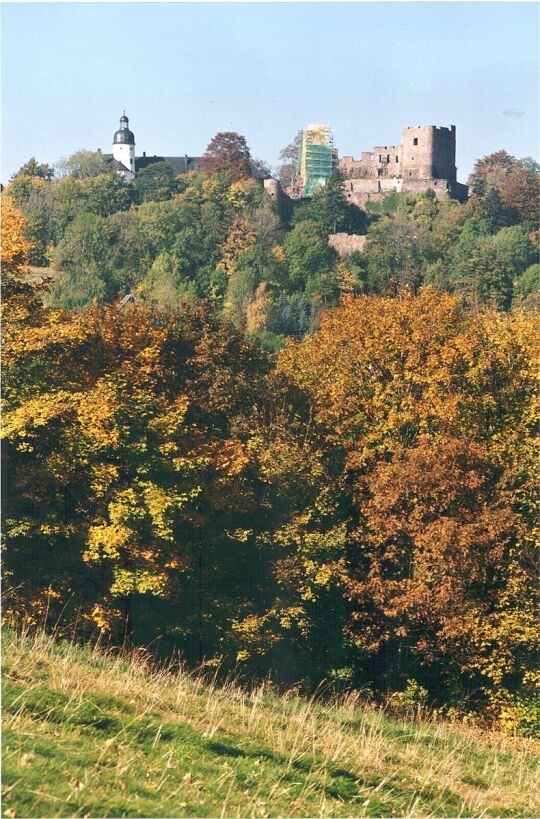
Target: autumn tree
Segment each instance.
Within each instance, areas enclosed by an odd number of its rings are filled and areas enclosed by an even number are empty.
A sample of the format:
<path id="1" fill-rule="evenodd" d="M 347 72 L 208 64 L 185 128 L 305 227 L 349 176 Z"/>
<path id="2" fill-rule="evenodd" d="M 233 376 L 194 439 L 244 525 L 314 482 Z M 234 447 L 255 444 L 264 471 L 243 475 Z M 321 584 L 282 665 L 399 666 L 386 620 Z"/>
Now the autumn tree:
<path id="1" fill-rule="evenodd" d="M 27 162 L 23 164 L 15 174 L 11 177 L 11 181 L 19 177 L 24 176 L 33 177 L 49 181 L 54 177 L 54 168 L 47 163 L 38 163 L 35 157 L 31 157 Z"/>
<path id="2" fill-rule="evenodd" d="M 219 132 L 211 141 L 201 159 L 200 168 L 205 174 L 211 174 L 221 171 L 229 173 L 233 179 L 240 179 L 251 176 L 250 152 L 244 137 L 236 132 Z"/>
<path id="3" fill-rule="evenodd" d="M 540 197 L 540 166 L 532 159 L 522 159 L 517 162 L 512 172 L 505 178 L 502 190 L 502 195 L 507 206 L 516 211 L 521 219 L 529 222 L 538 229 L 538 204 Z"/>
<path id="4" fill-rule="evenodd" d="M 2 233 L 1 251 L 2 255 L 2 269 L 5 276 L 20 276 L 28 262 L 28 258 L 31 248 L 31 243 L 26 236 L 28 225 L 22 213 L 15 207 L 11 197 L 6 194 L 2 194 L 2 219 L 1 223 Z"/>
<path id="5" fill-rule="evenodd" d="M 266 161 L 259 158 L 251 158 L 250 166 L 256 178 L 261 179 L 268 179 L 271 175 L 271 169 L 269 165 Z"/>
<path id="6" fill-rule="evenodd" d="M 516 214 L 518 219 L 526 220 L 537 226 L 538 222 L 538 199 L 540 191 L 540 170 L 538 164 L 529 158 L 519 160 L 502 150 L 486 156 L 476 162 L 469 180 L 469 184 L 474 195 L 484 199 L 491 191 L 496 190 L 505 206 L 510 212 Z"/>
<path id="7" fill-rule="evenodd" d="M 430 665 L 424 681 L 436 691 L 438 682 L 481 688 L 488 698 L 505 686 L 508 693 L 514 683 L 526 685 L 532 671 L 535 642 L 532 620 L 534 607 L 532 488 L 535 427 L 534 370 L 538 336 L 533 317 L 523 312 L 466 314 L 456 299 L 425 288 L 415 297 L 403 291 L 398 299 L 365 297 L 344 299 L 340 307 L 322 313 L 319 331 L 279 353 L 278 372 L 291 413 L 280 428 L 294 429 L 311 476 L 301 503 L 290 508 L 283 524 L 268 534 L 269 541 L 283 552 L 274 567 L 280 591 L 265 618 L 251 623 L 253 644 L 272 626 L 273 641 L 293 638 L 311 652 L 321 637 L 321 621 L 330 607 L 341 632 L 342 655 L 319 656 L 318 665 L 348 659 L 356 679 L 396 685 L 408 674 L 418 675 Z M 280 454 L 280 483 L 287 483 L 282 471 L 296 470 L 291 444 Z M 513 651 L 509 635 L 520 610 L 525 612 L 518 651 Z M 452 600 L 461 601 L 462 617 L 453 616 Z M 282 433 L 266 445 L 265 452 L 271 454 Z"/>
<path id="8" fill-rule="evenodd" d="M 259 335 L 264 331 L 273 307 L 273 302 L 268 290 L 266 282 L 261 282 L 246 309 L 246 331 L 248 335 L 253 336 Z"/>
<path id="9" fill-rule="evenodd" d="M 9 479 L 4 498 L 5 566 L 12 615 L 39 621 L 73 618 L 82 632 L 98 629 L 148 644 L 160 633 L 164 651 L 180 650 L 189 662 L 241 662 L 246 674 L 268 675 L 309 686 L 334 677 L 381 689 L 401 687 L 409 676 L 427 687 L 434 698 L 458 691 L 495 711 L 533 692 L 536 644 L 537 360 L 537 240 L 532 204 L 539 168 L 506 155 L 484 158 L 475 169 L 477 190 L 466 204 L 393 194 L 357 223 L 337 177 L 284 219 L 248 172 L 242 151 L 243 172 L 222 165 L 215 173 L 187 174 L 175 181 L 174 195 L 153 192 L 131 206 L 130 188 L 111 172 L 48 180 L 30 162 L 3 194 L 4 470 Z M 342 260 L 328 244 L 329 231 L 354 228 L 368 231 L 364 251 Z M 51 290 L 29 284 L 27 264 L 38 261 L 58 268 Z M 131 290 L 136 303 L 119 307 L 118 296 Z"/>
<path id="10" fill-rule="evenodd" d="M 26 267 L 31 246 L 25 237 L 28 226 L 22 214 L 15 209 L 10 197 L 3 193 L 2 200 L 2 332 L 3 354 L 3 409 L 5 422 L 11 408 L 16 406 L 20 396 L 25 395 L 30 401 L 41 388 L 45 388 L 46 378 L 42 381 L 42 360 L 36 347 L 36 339 L 43 334 L 44 312 L 37 290 L 28 283 Z M 47 587 L 47 579 L 42 576 L 36 587 L 30 580 L 23 590 L 26 578 L 21 577 L 19 582 L 10 583 L 16 573 L 19 559 L 21 568 L 26 565 L 26 571 L 32 573 L 33 567 L 25 562 L 27 542 L 25 538 L 34 534 L 25 510 L 30 509 L 41 489 L 36 470 L 30 468 L 24 480 L 29 482 L 26 490 L 20 486 L 15 492 L 15 506 L 7 496 L 11 492 L 18 466 L 9 442 L 4 441 L 2 452 L 4 476 L 10 475 L 4 487 L 3 499 L 4 507 L 4 536 L 7 543 L 11 532 L 16 532 L 25 544 L 18 557 L 16 549 L 5 553 L 4 570 L 5 588 L 11 586 L 10 603 L 14 611 L 24 611 L 25 604 L 32 601 L 38 616 L 45 611 L 47 603 L 47 593 L 42 594 Z M 16 359 L 26 353 L 27 359 L 22 367 L 17 366 Z M 27 451 L 32 450 L 32 445 L 29 441 L 26 446 Z"/>
<path id="11" fill-rule="evenodd" d="M 240 217 L 235 219 L 230 229 L 226 240 L 220 249 L 220 253 L 221 257 L 217 268 L 222 270 L 230 277 L 235 271 L 239 258 L 253 247 L 256 240 L 256 236 L 249 220 Z"/>
<path id="12" fill-rule="evenodd" d="M 278 173 L 281 184 L 285 187 L 289 187 L 293 185 L 296 179 L 298 173 L 299 157 L 299 153 L 302 141 L 302 133 L 300 132 L 289 144 L 280 151 L 279 157 L 281 164 L 278 169 Z"/>
<path id="13" fill-rule="evenodd" d="M 185 655 L 195 662 L 222 651 L 227 639 L 227 612 L 238 610 L 238 596 L 246 597 L 264 575 L 257 556 L 249 563 L 253 513 L 257 506 L 257 488 L 249 446 L 254 410 L 266 361 L 237 331 L 203 309 L 155 314 L 141 306 L 100 308 L 96 306 L 81 313 L 43 309 L 30 321 L 13 310 L 4 326 L 5 385 L 4 454 L 11 482 L 5 498 L 6 573 L 12 593 L 13 611 L 35 623 L 46 615 L 78 618 L 81 629 L 97 627 L 121 638 L 126 631 L 144 642 L 149 611 L 158 612 L 161 624 L 176 604 L 176 615 L 167 638 L 175 645 L 175 623 L 182 622 Z M 235 579 L 237 567 L 244 564 L 245 572 Z"/>
<path id="14" fill-rule="evenodd" d="M 32 240 L 32 246 L 29 256 L 29 261 L 32 265 L 48 266 L 47 253 L 56 236 L 56 216 L 53 193 L 54 185 L 38 176 L 30 176 L 17 174 L 11 181 L 7 190 L 12 200 L 24 215 L 27 222 L 27 234 Z"/>
<path id="15" fill-rule="evenodd" d="M 386 686 L 396 689 L 407 676 L 415 676 L 436 689 L 443 683 L 449 684 L 462 676 L 477 684 L 488 670 L 490 651 L 480 650 L 474 635 L 474 623 L 492 621 L 493 635 L 501 613 L 495 614 L 503 598 L 516 528 L 516 519 L 500 479 L 500 469 L 491 463 L 483 447 L 466 440 L 421 437 L 414 448 L 397 450 L 390 463 L 382 462 L 359 483 L 358 492 L 366 532 L 364 560 L 356 576 L 347 582 L 347 596 L 355 603 L 347 633 L 366 650 L 375 652 Z"/>
<path id="16" fill-rule="evenodd" d="M 482 196 L 486 194 L 490 187 L 499 188 L 504 180 L 512 171 L 515 166 L 516 159 L 505 150 L 499 150 L 476 161 L 468 180 L 468 184 L 472 193 L 478 196 Z"/>

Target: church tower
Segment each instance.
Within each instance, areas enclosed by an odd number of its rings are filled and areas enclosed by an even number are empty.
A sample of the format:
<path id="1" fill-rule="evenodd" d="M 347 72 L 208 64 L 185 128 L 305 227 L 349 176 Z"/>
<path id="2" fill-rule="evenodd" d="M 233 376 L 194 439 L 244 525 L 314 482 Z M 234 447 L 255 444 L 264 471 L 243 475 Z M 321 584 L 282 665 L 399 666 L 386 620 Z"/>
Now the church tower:
<path id="1" fill-rule="evenodd" d="M 124 178 L 128 180 L 133 180 L 135 173 L 135 138 L 133 133 L 129 128 L 129 120 L 124 111 L 123 115 L 120 119 L 120 126 L 119 130 L 115 132 L 113 139 L 113 158 L 122 164 L 128 172 L 124 174 Z"/>

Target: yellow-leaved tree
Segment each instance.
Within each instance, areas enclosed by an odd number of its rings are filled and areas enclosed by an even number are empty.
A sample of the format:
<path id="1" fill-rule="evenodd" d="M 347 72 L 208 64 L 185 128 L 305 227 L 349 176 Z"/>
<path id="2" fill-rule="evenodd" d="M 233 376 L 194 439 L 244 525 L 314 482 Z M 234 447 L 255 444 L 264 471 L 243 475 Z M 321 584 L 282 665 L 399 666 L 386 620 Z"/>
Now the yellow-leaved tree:
<path id="1" fill-rule="evenodd" d="M 243 581 L 234 581 L 226 592 L 217 584 L 203 584 L 202 578 L 229 571 L 246 557 L 245 548 L 236 534 L 256 503 L 249 448 L 251 413 L 265 366 L 265 358 L 244 341 L 240 333 L 201 306 L 189 312 L 155 313 L 143 307 L 93 307 L 81 312 L 44 309 L 36 302 L 23 318 L 18 310 L 9 310 L 4 323 L 4 466 L 10 477 L 4 510 L 6 580 L 13 601 L 8 610 L 33 622 L 60 617 L 123 636 L 154 627 L 163 631 L 163 615 L 148 616 L 153 606 L 178 606 L 177 619 L 169 623 L 173 642 L 179 619 L 186 655 L 198 659 L 217 652 L 227 628 L 225 618 L 216 618 L 210 612 L 231 605 Z M 216 555 L 225 555 L 220 566 Z"/>

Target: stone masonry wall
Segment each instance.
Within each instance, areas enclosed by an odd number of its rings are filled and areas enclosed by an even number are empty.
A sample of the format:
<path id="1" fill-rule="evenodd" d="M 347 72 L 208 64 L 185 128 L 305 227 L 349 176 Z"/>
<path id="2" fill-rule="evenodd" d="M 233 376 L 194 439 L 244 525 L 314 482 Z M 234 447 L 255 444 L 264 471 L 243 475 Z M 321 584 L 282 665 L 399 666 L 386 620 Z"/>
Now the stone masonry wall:
<path id="1" fill-rule="evenodd" d="M 366 235 L 341 233 L 337 233 L 328 235 L 328 244 L 335 249 L 339 256 L 342 258 L 349 256 L 354 252 L 359 252 L 363 251 L 366 239 Z"/>
<path id="2" fill-rule="evenodd" d="M 272 178 L 268 178 L 263 180 L 263 185 L 265 193 L 273 199 L 278 201 L 282 195 L 282 191 L 280 183 L 278 180 Z"/>
<path id="3" fill-rule="evenodd" d="M 402 178 L 391 178 L 387 177 L 378 179 L 366 178 L 347 179 L 344 184 L 344 190 L 348 200 L 359 207 L 364 208 L 368 201 L 381 202 L 390 192 L 404 192 L 414 196 L 425 192 L 430 189 L 434 191 L 437 198 L 442 201 L 450 197 L 455 198 L 461 201 L 466 201 L 468 191 L 467 186 L 457 183 L 453 183 L 446 179 L 419 179 L 410 177 Z"/>
<path id="4" fill-rule="evenodd" d="M 360 160 L 356 160 L 351 156 L 346 156 L 340 159 L 339 163 L 339 167 L 348 178 L 378 178 L 384 176 L 389 176 L 393 177 L 401 175 L 402 149 L 401 145 L 393 146 L 375 146 L 372 152 L 362 152 Z"/>

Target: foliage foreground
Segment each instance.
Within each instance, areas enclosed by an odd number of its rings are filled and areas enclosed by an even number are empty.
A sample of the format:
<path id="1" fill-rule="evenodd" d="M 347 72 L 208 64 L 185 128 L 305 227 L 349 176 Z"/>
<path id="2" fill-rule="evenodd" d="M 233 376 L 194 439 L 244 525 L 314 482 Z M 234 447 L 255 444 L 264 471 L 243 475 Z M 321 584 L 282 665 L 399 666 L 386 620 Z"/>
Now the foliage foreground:
<path id="1" fill-rule="evenodd" d="M 248 692 L 232 684 L 219 686 L 183 673 L 151 669 L 144 651 L 115 656 L 97 647 L 85 649 L 38 632 L 35 636 L 8 631 L 4 637 L 4 817 L 116 816 L 143 817 L 388 816 L 538 816 L 538 743 L 429 721 L 399 719 L 363 704 L 357 693 L 324 702 L 303 700 L 294 692 L 279 696 L 265 684 Z"/>
<path id="2" fill-rule="evenodd" d="M 466 310 L 456 297 L 429 287 L 392 296 L 345 295 L 338 306 L 321 312 L 318 329 L 271 355 L 207 301 L 163 311 L 139 304 L 127 307 L 94 305 L 83 311 L 47 308 L 26 278 L 29 249 L 22 215 L 10 205 L 3 212 L 3 469 L 9 478 L 4 495 L 5 624 L 73 626 L 81 639 L 98 630 L 113 642 L 152 646 L 161 657 L 181 656 L 187 665 L 234 669 L 239 662 L 246 680 L 271 678 L 286 688 L 298 683 L 309 694 L 328 678 L 372 691 L 374 699 L 404 695 L 449 717 L 475 718 L 539 738 L 537 470 L 539 324 L 532 308 Z"/>

